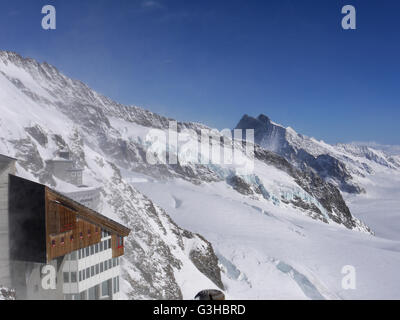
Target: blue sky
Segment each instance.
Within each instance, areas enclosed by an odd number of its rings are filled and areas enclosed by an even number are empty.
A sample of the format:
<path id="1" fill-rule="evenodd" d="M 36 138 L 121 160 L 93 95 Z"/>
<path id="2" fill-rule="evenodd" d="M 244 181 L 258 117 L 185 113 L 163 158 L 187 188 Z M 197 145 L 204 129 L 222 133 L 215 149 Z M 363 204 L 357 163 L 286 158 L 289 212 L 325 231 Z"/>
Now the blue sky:
<path id="1" fill-rule="evenodd" d="M 2 0 L 0 14 L 0 49 L 13 51 L 54 65 L 69 76 L 83 81 L 99 92 L 121 103 L 139 105 L 151 110 L 180 120 L 197 121 L 222 129 L 234 127 L 244 113 L 256 116 L 262 112 L 276 122 L 292 127 L 299 132 L 331 143 L 355 141 L 373 141 L 386 144 L 400 144 L 399 124 L 400 114 L 400 2 L 395 0 L 341 1 L 281 0 L 265 1 L 243 0 L 89 0 L 74 1 Z M 57 8 L 57 30 L 47 32 L 41 28 L 41 7 L 51 3 Z M 341 7 L 347 4 L 355 5 L 357 12 L 357 30 L 344 31 L 341 27 Z"/>

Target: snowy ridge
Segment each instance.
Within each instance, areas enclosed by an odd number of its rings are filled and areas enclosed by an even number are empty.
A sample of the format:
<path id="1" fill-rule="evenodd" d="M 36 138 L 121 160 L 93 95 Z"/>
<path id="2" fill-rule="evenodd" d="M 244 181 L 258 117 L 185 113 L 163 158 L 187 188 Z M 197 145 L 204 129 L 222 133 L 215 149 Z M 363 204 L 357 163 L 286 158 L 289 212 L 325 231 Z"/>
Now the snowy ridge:
<path id="1" fill-rule="evenodd" d="M 318 174 L 325 180 L 334 184 L 339 187 L 342 191 L 350 193 L 361 193 L 365 191 L 361 185 L 357 184 L 358 177 L 362 177 L 387 169 L 400 170 L 398 157 L 389 154 L 381 150 L 374 149 L 368 146 L 359 144 L 340 144 L 333 146 L 321 141 L 302 135 L 298 133 L 290 127 L 286 128 L 273 122 L 266 115 L 261 115 L 256 118 L 245 115 L 239 122 L 236 128 L 241 129 L 255 129 L 255 142 L 265 149 L 275 152 L 282 156 L 291 163 L 302 170 L 310 170 Z"/>
<path id="2" fill-rule="evenodd" d="M 123 223 L 133 230 L 126 242 L 126 254 L 122 262 L 123 282 L 122 286 L 125 299 L 190 299 L 204 287 L 221 288 L 220 273 L 211 245 L 204 239 L 180 228 L 168 217 L 164 211 L 124 181 L 119 170 L 97 146 L 85 129 L 66 112 L 64 103 L 76 104 L 78 100 L 104 106 L 110 101 L 93 92 L 80 82 L 71 80 L 60 74 L 54 67 L 21 57 L 14 53 L 0 52 L 0 152 L 18 158 L 17 169 L 18 175 L 64 190 L 74 189 L 45 172 L 45 159 L 53 158 L 59 149 L 70 149 L 77 164 L 84 168 L 84 179 L 89 185 L 102 185 L 102 208 L 101 213 Z M 89 107 L 85 111 L 86 120 L 94 126 L 100 126 L 100 130 L 109 130 L 110 136 L 118 134 L 110 128 L 107 119 L 96 119 L 104 114 L 99 107 Z M 206 252 L 198 251 L 196 247 L 188 250 L 185 246 L 187 239 L 195 240 L 205 248 Z M 188 274 L 194 279 L 190 286 L 182 284 L 182 279 Z M 197 252 L 196 260 L 192 257 Z"/>
<path id="3" fill-rule="evenodd" d="M 123 279 L 122 288 L 126 299 L 191 299 L 201 289 L 224 288 L 228 298 L 259 299 L 325 299 L 389 297 L 399 296 L 395 280 L 400 262 L 397 239 L 372 236 L 368 227 L 351 213 L 338 188 L 329 182 L 351 186 L 359 185 L 369 191 L 367 168 L 375 172 L 384 166 L 374 161 L 325 144 L 307 140 L 311 153 L 303 154 L 306 160 L 323 150 L 314 166 L 323 168 L 325 161 L 338 170 L 332 177 L 329 169 L 322 178 L 321 170 L 303 170 L 304 162 L 294 161 L 301 151 L 290 144 L 301 143 L 301 138 L 291 130 L 275 125 L 273 131 L 274 140 L 270 145 L 279 155 L 255 145 L 253 173 L 241 172 L 229 165 L 199 165 L 191 161 L 195 154 L 193 146 L 198 142 L 197 132 L 207 126 L 195 123 L 178 123 L 178 131 L 185 137 L 177 146 L 185 161 L 174 165 L 163 164 L 149 165 L 145 156 L 149 148 L 156 148 L 163 153 L 170 145 L 149 143 L 148 136 L 152 130 L 167 131 L 170 119 L 140 108 L 121 105 L 97 93 L 79 81 L 70 79 L 48 64 L 41 64 L 13 53 L 0 51 L 0 152 L 18 157 L 18 174 L 55 187 L 68 188 L 46 172 L 43 160 L 53 157 L 60 148 L 70 149 L 76 164 L 85 169 L 84 180 L 90 185 L 102 185 L 102 213 L 127 225 L 133 230 L 126 243 L 126 255 L 122 263 Z M 352 292 L 343 290 L 341 268 L 348 263 L 357 267 L 360 290 Z M 349 158 L 345 173 L 342 162 L 330 155 L 326 156 L 325 150 Z M 241 141 L 234 141 L 235 148 L 247 159 Z M 379 283 L 372 281 L 375 271 L 382 275 Z M 378 261 L 390 261 L 390 266 L 382 264 Z"/>

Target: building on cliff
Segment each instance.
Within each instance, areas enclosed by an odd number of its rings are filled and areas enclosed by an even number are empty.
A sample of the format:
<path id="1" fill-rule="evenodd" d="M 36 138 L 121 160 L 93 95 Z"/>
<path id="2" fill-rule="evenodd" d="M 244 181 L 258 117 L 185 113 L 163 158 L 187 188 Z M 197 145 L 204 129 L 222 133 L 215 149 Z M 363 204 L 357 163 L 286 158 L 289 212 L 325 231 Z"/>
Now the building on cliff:
<path id="1" fill-rule="evenodd" d="M 16 299 L 52 300 L 56 299 L 79 300 L 111 300 L 120 298 L 120 258 L 124 253 L 124 238 L 131 232 L 128 228 L 106 217 L 63 194 L 41 184 L 16 176 L 16 159 L 0 155 L 0 285 L 15 289 Z"/>

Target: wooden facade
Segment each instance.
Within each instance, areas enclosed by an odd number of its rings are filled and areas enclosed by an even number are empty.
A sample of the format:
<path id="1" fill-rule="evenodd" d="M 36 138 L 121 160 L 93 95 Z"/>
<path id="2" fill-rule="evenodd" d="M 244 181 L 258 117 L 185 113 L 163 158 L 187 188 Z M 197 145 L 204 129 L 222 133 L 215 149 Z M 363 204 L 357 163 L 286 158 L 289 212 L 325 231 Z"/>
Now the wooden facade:
<path id="1" fill-rule="evenodd" d="M 129 235 L 130 230 L 118 223 L 101 215 L 94 211 L 62 195 L 51 189 L 46 187 L 46 234 L 47 260 L 50 261 L 58 257 L 64 256 L 69 253 L 101 242 L 101 238 L 102 230 L 108 231 L 112 237 L 112 251 L 113 257 L 118 257 L 124 255 L 124 247 L 118 244 L 117 239 Z"/>
<path id="2" fill-rule="evenodd" d="M 10 174 L 10 220 L 11 258 L 15 260 L 48 263 L 52 260 L 77 250 L 100 243 L 103 230 L 110 232 L 112 240 L 112 257 L 118 257 L 124 254 L 124 248 L 120 240 L 129 235 L 130 229 L 100 214 L 45 186 Z"/>
<path id="3" fill-rule="evenodd" d="M 123 240 L 123 236 L 122 239 L 122 244 L 119 242 L 121 242 L 118 238 L 122 237 L 116 234 L 112 234 L 112 242 L 113 254 L 113 258 L 118 257 L 124 254 L 124 249 Z"/>

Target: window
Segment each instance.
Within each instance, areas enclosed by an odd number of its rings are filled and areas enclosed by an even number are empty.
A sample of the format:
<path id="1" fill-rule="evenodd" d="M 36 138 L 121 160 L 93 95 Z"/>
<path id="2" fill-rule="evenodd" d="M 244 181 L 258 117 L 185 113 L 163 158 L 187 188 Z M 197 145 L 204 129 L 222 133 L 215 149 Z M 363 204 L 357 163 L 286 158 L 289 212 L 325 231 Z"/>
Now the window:
<path id="1" fill-rule="evenodd" d="M 96 267 L 96 275 L 99 274 L 99 264 L 97 264 Z"/>
<path id="2" fill-rule="evenodd" d="M 89 252 L 90 248 L 88 247 L 85 248 L 86 252 L 86 256 L 87 258 L 90 254 L 90 250 Z"/>
<path id="3" fill-rule="evenodd" d="M 114 278 L 113 279 L 113 292 L 114 294 L 118 292 L 119 292 L 119 276 Z"/>
<path id="4" fill-rule="evenodd" d="M 108 280 L 103 282 L 102 281 L 101 288 L 101 293 L 103 297 L 105 297 L 109 296 L 109 282 Z"/>
<path id="5" fill-rule="evenodd" d="M 94 276 L 95 274 L 95 270 L 94 266 L 91 266 L 91 276 Z"/>
<path id="6" fill-rule="evenodd" d="M 104 270 L 107 271 L 108 269 L 108 265 L 107 261 L 104 261 Z"/>
<path id="7" fill-rule="evenodd" d="M 104 251 L 103 250 L 103 242 L 100 242 L 100 252 Z"/>
<path id="8" fill-rule="evenodd" d="M 95 287 L 93 287 L 89 289 L 88 292 L 89 300 L 95 300 L 96 296 L 96 291 Z"/>
<path id="9" fill-rule="evenodd" d="M 79 271 L 79 280 L 81 283 L 82 279 L 82 271 Z"/>
<path id="10" fill-rule="evenodd" d="M 71 251 L 70 258 L 72 260 L 76 260 L 77 258 L 77 251 L 73 251 L 72 253 Z"/>
<path id="11" fill-rule="evenodd" d="M 95 228 L 95 233 L 98 234 L 98 227 Z"/>
<path id="12" fill-rule="evenodd" d="M 112 267 L 112 260 L 110 259 L 108 260 L 109 268 L 110 270 Z"/>
<path id="13" fill-rule="evenodd" d="M 82 249 L 79 249 L 79 259 L 83 258 L 82 257 Z"/>
<path id="14" fill-rule="evenodd" d="M 123 237 L 122 236 L 118 236 L 117 241 L 117 248 L 122 248 L 124 245 L 123 241 Z"/>
<path id="15" fill-rule="evenodd" d="M 119 257 L 116 258 L 117 262 L 118 267 L 119 265 Z"/>
<path id="16" fill-rule="evenodd" d="M 51 241 L 51 246 L 54 247 L 56 246 L 56 241 L 54 240 Z"/>
<path id="17" fill-rule="evenodd" d="M 103 263 L 100 263 L 100 272 L 103 272 L 104 271 L 104 267 Z"/>
<path id="18" fill-rule="evenodd" d="M 65 238 L 63 237 L 62 236 L 60 244 L 63 245 L 65 244 Z"/>
<path id="19" fill-rule="evenodd" d="M 104 244 L 104 250 L 107 250 L 107 243 L 109 242 L 105 241 L 103 242 Z"/>
<path id="20" fill-rule="evenodd" d="M 92 246 L 94 245 L 90 246 L 90 254 L 93 255 L 94 253 L 94 246 Z"/>
<path id="21" fill-rule="evenodd" d="M 117 263 L 116 262 L 116 258 L 113 258 L 113 267 L 116 267 Z"/>
<path id="22" fill-rule="evenodd" d="M 82 279 L 85 280 L 86 279 L 86 275 L 85 270 L 82 270 Z"/>
<path id="23" fill-rule="evenodd" d="M 69 273 L 68 272 L 64 272 L 63 275 L 64 284 L 65 283 L 69 283 Z"/>
<path id="24" fill-rule="evenodd" d="M 112 248 L 111 241 L 111 239 L 109 239 L 108 242 L 108 248 Z"/>
<path id="25" fill-rule="evenodd" d="M 71 283 L 76 283 L 77 281 L 77 273 L 75 272 L 71 272 Z"/>
<path id="26" fill-rule="evenodd" d="M 99 244 L 96 244 L 95 247 L 95 253 L 98 253 L 99 251 Z"/>
<path id="27" fill-rule="evenodd" d="M 86 300 L 86 291 L 84 291 L 80 293 L 80 300 Z"/>
<path id="28" fill-rule="evenodd" d="M 90 277 L 90 268 L 88 268 L 90 267 L 86 268 L 86 278 L 89 279 Z"/>
<path id="29" fill-rule="evenodd" d="M 73 242 L 74 240 L 74 236 L 72 234 L 70 237 L 70 242 Z"/>

